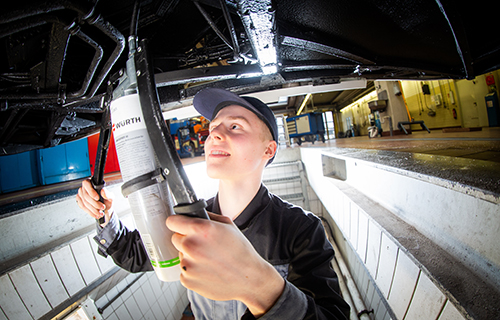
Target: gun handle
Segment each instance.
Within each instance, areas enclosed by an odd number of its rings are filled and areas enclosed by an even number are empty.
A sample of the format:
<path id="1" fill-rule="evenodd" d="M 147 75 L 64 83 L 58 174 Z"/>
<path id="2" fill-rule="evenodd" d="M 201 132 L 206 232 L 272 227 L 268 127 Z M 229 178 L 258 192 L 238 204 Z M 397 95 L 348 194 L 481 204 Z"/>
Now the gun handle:
<path id="1" fill-rule="evenodd" d="M 177 214 L 181 214 L 193 217 L 196 217 L 205 219 L 210 220 L 207 212 L 205 208 L 206 208 L 207 204 L 203 199 L 200 199 L 193 203 L 187 204 L 178 204 L 178 205 L 174 207 L 174 212 Z"/>
<path id="2" fill-rule="evenodd" d="M 95 185 L 93 181 L 92 184 L 92 185 L 95 191 L 98 193 L 99 197 L 99 201 L 104 204 L 104 199 L 101 194 L 101 191 L 104 186 L 104 184 L 100 185 Z M 99 224 L 101 224 L 105 223 L 105 216 L 102 216 L 102 217 L 98 219 Z"/>

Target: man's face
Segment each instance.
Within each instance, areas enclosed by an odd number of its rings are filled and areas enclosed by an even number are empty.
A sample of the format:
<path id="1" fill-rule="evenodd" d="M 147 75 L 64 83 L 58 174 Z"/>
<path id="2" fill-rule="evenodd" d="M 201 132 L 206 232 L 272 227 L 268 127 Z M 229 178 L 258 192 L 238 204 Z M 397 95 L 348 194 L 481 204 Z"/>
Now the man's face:
<path id="1" fill-rule="evenodd" d="M 216 116 L 211 122 L 209 127 L 210 133 L 205 143 L 205 155 L 207 166 L 207 173 L 211 178 L 222 179 L 240 179 L 250 175 L 261 174 L 262 169 L 275 151 L 276 144 L 272 139 L 268 127 L 252 111 L 240 106 L 233 105 L 221 109 Z"/>

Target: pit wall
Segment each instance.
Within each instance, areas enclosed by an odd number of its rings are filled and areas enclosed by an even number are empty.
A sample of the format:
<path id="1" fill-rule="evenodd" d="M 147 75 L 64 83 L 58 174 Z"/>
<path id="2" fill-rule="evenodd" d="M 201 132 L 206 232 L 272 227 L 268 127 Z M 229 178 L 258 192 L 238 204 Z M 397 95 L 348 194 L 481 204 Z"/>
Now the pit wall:
<path id="1" fill-rule="evenodd" d="M 114 264 L 111 257 L 105 258 L 97 254 L 97 245 L 93 239 L 95 230 L 52 249 L 40 256 L 30 258 L 28 263 L 21 264 L 0 276 L 0 320 L 54 319 L 61 319 L 65 309 L 80 304 L 85 307 L 85 312 L 96 320 L 138 319 L 179 320 L 188 303 L 186 291 L 178 282 L 161 282 L 152 272 L 133 274 L 120 270 Z M 106 307 L 101 314 L 96 310 Z"/>
<path id="2" fill-rule="evenodd" d="M 498 292 L 493 284 L 495 279 L 485 279 L 470 269 L 462 259 L 458 259 L 452 252 L 444 249 L 399 216 L 387 209 L 387 204 L 382 205 L 380 199 L 375 199 L 366 195 L 378 192 L 382 200 L 392 197 L 382 190 L 391 190 L 390 182 L 382 176 L 377 176 L 363 169 L 363 161 L 354 161 L 343 170 L 336 171 L 344 179 L 335 179 L 324 175 L 324 151 L 319 148 L 301 148 L 301 158 L 306 168 L 308 179 L 311 187 L 324 206 L 324 216 L 329 218 L 334 226 L 335 240 L 348 265 L 353 278 L 368 310 L 374 310 L 370 315 L 371 319 L 410 319 L 435 320 L 487 319 L 496 317 L 498 309 L 495 302 Z M 488 206 L 493 206 L 498 214 L 498 204 L 493 204 L 487 201 L 479 201 Z M 346 174 L 355 180 L 354 186 L 348 183 L 350 179 L 345 179 Z M 422 189 L 414 188 L 413 194 L 423 194 Z M 428 199 L 420 198 L 423 205 Z M 440 202 L 447 202 L 446 198 L 441 198 Z M 442 188 L 445 193 L 453 191 Z M 460 194 L 471 199 L 471 195 Z M 399 211 L 405 211 L 404 205 Z"/>
<path id="3" fill-rule="evenodd" d="M 99 320 L 149 319 L 158 320 L 180 320 L 188 304 L 186 289 L 178 282 L 161 282 L 153 272 L 131 274 L 116 267 L 110 257 L 104 258 L 97 253 L 97 245 L 94 240 L 95 233 L 95 222 L 78 208 L 74 194 L 12 212 L 0 219 L 0 229 L 5 236 L 0 245 L 1 268 L 0 273 L 0 320 L 62 319 L 68 310 L 81 304 L 90 319 Z M 195 190 L 198 196 L 206 199 L 216 194 L 217 182 L 206 177 L 204 163 L 186 166 L 186 172 L 191 181 L 195 181 Z M 121 196 L 121 183 L 107 185 L 107 192 L 114 195 L 114 206 L 117 214 L 126 226 L 135 230 L 135 226 L 127 200 Z"/>

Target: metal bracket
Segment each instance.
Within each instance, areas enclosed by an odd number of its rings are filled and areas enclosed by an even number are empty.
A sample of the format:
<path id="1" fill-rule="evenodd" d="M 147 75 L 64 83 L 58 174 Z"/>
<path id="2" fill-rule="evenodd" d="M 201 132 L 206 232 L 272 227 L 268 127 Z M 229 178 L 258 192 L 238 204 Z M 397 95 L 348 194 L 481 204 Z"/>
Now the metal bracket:
<path id="1" fill-rule="evenodd" d="M 137 87 L 141 106 L 147 130 L 154 150 L 161 167 L 167 169 L 169 173 L 167 181 L 177 205 L 182 206 L 197 203 L 198 200 L 194 191 L 185 172 L 173 142 L 168 128 L 163 117 L 155 84 L 153 68 L 150 57 L 148 55 L 147 40 L 141 40 L 135 56 L 135 61 L 137 80 Z M 204 207 L 193 212 L 189 215 L 208 219 L 208 215 Z"/>
<path id="2" fill-rule="evenodd" d="M 104 97 L 103 106 L 104 111 L 103 112 L 101 120 L 101 125 L 98 144 L 97 146 L 96 157 L 94 168 L 94 173 L 91 179 L 92 186 L 96 190 L 99 195 L 100 201 L 104 204 L 104 200 L 101 195 L 101 191 L 105 184 L 104 177 L 104 171 L 111 135 L 110 105 L 111 100 L 113 83 L 109 82 L 106 94 Z M 98 220 L 100 224 L 104 224 L 106 218 L 102 217 Z"/>
<path id="3" fill-rule="evenodd" d="M 153 171 L 141 175 L 124 183 L 121 188 L 122 194 L 124 197 L 128 197 L 132 193 L 152 185 L 163 182 L 166 178 L 165 170 L 158 168 Z"/>

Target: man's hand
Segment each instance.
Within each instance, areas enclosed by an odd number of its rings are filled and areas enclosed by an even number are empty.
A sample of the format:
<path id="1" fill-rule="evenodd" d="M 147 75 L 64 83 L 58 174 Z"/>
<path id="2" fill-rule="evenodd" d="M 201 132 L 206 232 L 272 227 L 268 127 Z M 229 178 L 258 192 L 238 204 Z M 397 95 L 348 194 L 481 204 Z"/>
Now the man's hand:
<path id="1" fill-rule="evenodd" d="M 254 316 L 260 316 L 271 308 L 283 292 L 284 286 L 284 280 L 274 268 L 259 255 L 248 240 L 233 223 L 228 217 L 209 213 L 210 220 L 195 218 L 179 215 L 170 216 L 167 220 L 167 227 L 173 231 L 172 243 L 180 252 L 181 266 L 183 270 L 180 277 L 182 283 L 185 287 L 194 291 L 207 298 L 214 300 L 238 300 L 244 303 Z"/>
<path id="2" fill-rule="evenodd" d="M 112 198 L 107 196 L 104 189 L 101 190 L 101 194 L 105 202 L 103 203 L 99 201 L 100 198 L 98 193 L 93 189 L 90 179 L 82 181 L 82 186 L 80 187 L 76 196 L 76 200 L 80 208 L 83 210 L 93 218 L 98 219 L 105 215 L 105 223 L 100 225 L 103 227 L 108 223 L 110 218 L 112 214 Z"/>

